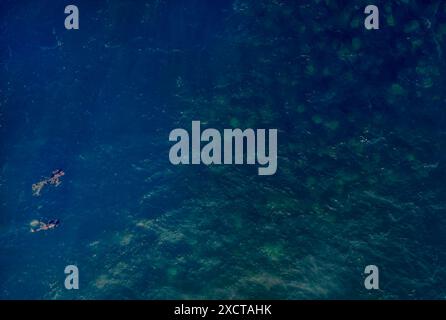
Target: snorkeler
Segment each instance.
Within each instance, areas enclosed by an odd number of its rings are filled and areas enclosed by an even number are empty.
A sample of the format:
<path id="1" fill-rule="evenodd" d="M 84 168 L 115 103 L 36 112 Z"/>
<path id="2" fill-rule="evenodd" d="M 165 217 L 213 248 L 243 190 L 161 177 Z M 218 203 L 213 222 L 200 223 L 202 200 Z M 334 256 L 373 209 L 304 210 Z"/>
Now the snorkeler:
<path id="1" fill-rule="evenodd" d="M 33 232 L 46 231 L 52 229 L 53 229 L 59 226 L 60 222 L 58 219 L 54 219 L 50 220 L 46 223 L 37 220 L 33 220 L 30 224 L 31 227 L 30 232 L 35 233 Z"/>
<path id="2" fill-rule="evenodd" d="M 39 182 L 32 185 L 32 189 L 34 197 L 35 196 L 40 196 L 40 193 L 44 186 L 48 184 L 48 183 L 56 186 L 56 187 L 60 185 L 61 183 L 60 178 L 65 175 L 65 172 L 59 169 L 53 171 L 51 177 L 45 179 Z"/>

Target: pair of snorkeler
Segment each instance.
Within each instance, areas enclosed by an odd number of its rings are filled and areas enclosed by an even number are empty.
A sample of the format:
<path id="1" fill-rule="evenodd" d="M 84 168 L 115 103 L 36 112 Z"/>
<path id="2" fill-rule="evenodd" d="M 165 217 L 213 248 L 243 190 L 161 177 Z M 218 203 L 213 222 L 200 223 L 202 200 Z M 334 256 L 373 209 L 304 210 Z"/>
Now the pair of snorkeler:
<path id="1" fill-rule="evenodd" d="M 59 169 L 55 169 L 52 173 L 50 177 L 32 185 L 33 196 L 39 196 L 42 189 L 45 185 L 49 184 L 57 186 L 61 184 L 60 178 L 65 175 L 65 172 Z M 58 219 L 53 219 L 45 223 L 41 221 L 37 220 L 33 220 L 30 224 L 31 228 L 30 231 L 34 233 L 34 232 L 45 231 L 53 229 L 59 226 L 60 222 Z"/>
<path id="2" fill-rule="evenodd" d="M 30 232 L 34 232 L 45 231 L 52 229 L 53 229 L 59 226 L 60 222 L 58 219 L 52 219 L 54 220 L 50 220 L 46 223 L 45 223 L 41 221 L 35 220 L 30 223 L 31 227 Z"/>

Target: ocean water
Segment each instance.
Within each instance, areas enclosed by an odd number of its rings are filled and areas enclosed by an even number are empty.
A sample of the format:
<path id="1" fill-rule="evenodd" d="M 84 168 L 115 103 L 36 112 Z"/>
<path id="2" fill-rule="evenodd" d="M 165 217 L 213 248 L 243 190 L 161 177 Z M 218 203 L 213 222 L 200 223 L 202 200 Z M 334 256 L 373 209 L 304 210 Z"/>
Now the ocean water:
<path id="1" fill-rule="evenodd" d="M 0 299 L 439 299 L 445 298 L 446 264 L 446 129 L 445 95 L 446 5 L 443 1 L 374 1 L 380 10 L 380 30 L 366 30 L 363 25 L 365 1 L 204 1 L 76 1 L 80 14 L 80 30 L 64 29 L 64 4 L 56 1 L 2 1 L 0 7 Z M 258 176 L 256 166 L 205 165 L 173 166 L 169 161 L 169 131 L 178 127 L 190 130 L 191 120 L 200 120 L 205 128 L 278 128 L 278 170 L 274 176 Z M 58 168 L 66 172 L 59 187 L 46 186 L 39 197 L 33 196 L 31 186 Z M 365 290 L 363 282 L 366 265 L 378 265 L 380 272 L 380 290 Z M 64 267 L 74 264 L 80 269 L 80 290 L 65 290 Z M 56 219 L 62 220 L 58 229 L 30 234 L 29 223 L 35 219 Z"/>

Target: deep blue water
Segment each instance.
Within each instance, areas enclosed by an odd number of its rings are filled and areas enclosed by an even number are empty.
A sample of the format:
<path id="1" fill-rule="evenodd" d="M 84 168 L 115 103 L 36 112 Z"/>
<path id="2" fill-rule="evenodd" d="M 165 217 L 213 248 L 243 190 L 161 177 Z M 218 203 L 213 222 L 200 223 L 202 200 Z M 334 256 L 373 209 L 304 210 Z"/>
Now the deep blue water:
<path id="1" fill-rule="evenodd" d="M 441 1 L 379 1 L 382 29 L 368 32 L 363 27 L 365 1 L 298 1 L 188 1 L 76 1 L 80 11 L 80 30 L 64 30 L 64 4 L 54 1 L 2 1 L 0 5 L 0 232 L 0 299 L 169 299 L 181 298 L 381 299 L 444 299 L 446 228 L 445 95 L 446 5 Z M 253 166 L 172 166 L 168 160 L 170 130 L 179 127 L 189 129 L 192 120 L 201 120 L 208 128 L 277 128 L 279 132 L 279 166 L 275 176 L 259 176 Z M 39 197 L 32 196 L 31 186 L 58 168 L 66 172 L 59 187 L 46 186 Z M 364 290 L 364 267 L 370 263 L 380 266 L 380 291 Z M 80 269 L 80 290 L 64 289 L 64 266 L 75 263 Z M 31 220 L 60 218 L 61 226 L 48 232 L 29 233 Z"/>

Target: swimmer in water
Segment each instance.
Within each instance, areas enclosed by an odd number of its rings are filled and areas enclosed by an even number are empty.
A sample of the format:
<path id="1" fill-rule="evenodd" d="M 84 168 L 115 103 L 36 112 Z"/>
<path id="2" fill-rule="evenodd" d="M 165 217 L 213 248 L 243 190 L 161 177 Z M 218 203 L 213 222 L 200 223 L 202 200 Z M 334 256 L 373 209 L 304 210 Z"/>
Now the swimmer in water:
<path id="1" fill-rule="evenodd" d="M 54 185 L 57 187 L 61 184 L 60 178 L 65 175 L 65 172 L 59 169 L 53 171 L 51 177 L 45 179 L 39 182 L 32 185 L 32 189 L 34 197 L 35 196 L 40 196 L 41 191 L 45 185 L 49 184 Z"/>
<path id="2" fill-rule="evenodd" d="M 30 223 L 31 227 L 30 232 L 35 233 L 33 232 L 46 231 L 52 229 L 53 229 L 59 226 L 60 222 L 58 219 L 54 219 L 50 220 L 46 223 L 36 220 L 34 220 Z"/>

